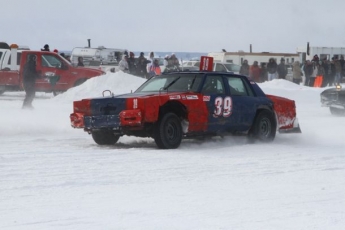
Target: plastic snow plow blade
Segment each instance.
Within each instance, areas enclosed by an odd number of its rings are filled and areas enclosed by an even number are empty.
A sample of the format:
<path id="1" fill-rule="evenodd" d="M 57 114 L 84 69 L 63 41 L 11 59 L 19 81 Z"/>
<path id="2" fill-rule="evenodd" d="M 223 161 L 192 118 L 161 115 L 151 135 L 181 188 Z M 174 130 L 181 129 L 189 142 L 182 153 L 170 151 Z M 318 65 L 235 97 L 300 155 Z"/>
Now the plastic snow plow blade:
<path id="1" fill-rule="evenodd" d="M 267 97 L 271 99 L 273 101 L 274 105 L 274 110 L 276 114 L 278 126 L 278 131 L 281 133 L 301 133 L 301 131 L 298 120 L 296 116 L 296 109 L 295 102 L 296 101 L 285 98 L 271 95 L 267 95 Z"/>

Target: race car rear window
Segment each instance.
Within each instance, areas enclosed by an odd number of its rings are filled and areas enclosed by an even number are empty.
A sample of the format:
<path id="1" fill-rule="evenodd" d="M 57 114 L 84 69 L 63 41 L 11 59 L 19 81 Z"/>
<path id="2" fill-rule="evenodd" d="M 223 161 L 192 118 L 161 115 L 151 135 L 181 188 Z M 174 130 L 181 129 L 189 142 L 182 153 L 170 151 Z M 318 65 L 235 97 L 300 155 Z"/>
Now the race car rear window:
<path id="1" fill-rule="evenodd" d="M 138 92 L 156 92 L 164 90 L 166 90 L 170 92 L 190 92 L 188 91 L 196 92 L 199 88 L 203 75 L 204 74 L 195 73 L 197 74 L 193 74 L 187 73 L 189 74 L 173 74 L 157 76 L 152 78 L 146 82 L 135 91 Z"/>

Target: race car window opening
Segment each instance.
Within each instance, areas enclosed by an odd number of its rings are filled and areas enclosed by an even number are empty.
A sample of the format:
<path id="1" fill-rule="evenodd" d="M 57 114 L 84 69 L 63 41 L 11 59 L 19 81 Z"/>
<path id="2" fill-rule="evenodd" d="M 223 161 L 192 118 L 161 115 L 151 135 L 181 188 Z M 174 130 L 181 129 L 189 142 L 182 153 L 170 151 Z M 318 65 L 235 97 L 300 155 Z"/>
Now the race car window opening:
<path id="1" fill-rule="evenodd" d="M 222 76 L 208 75 L 206 78 L 204 85 L 202 89 L 202 93 L 209 94 L 220 94 L 224 93 L 224 89 L 223 80 Z"/>
<path id="2" fill-rule="evenodd" d="M 230 90 L 231 95 L 238 96 L 254 96 L 253 92 L 251 90 L 245 82 L 243 82 L 241 78 L 229 77 L 227 77 L 228 82 Z"/>
<path id="3" fill-rule="evenodd" d="M 191 91 L 196 92 L 199 88 L 200 84 L 202 80 L 203 74 L 169 74 L 170 75 L 165 75 L 161 76 L 153 77 L 146 82 L 135 91 L 136 92 L 158 92 L 166 89 L 170 92 L 187 92 Z M 175 81 L 172 85 L 171 83 L 174 81 Z M 171 85 L 169 86 L 170 83 Z"/>

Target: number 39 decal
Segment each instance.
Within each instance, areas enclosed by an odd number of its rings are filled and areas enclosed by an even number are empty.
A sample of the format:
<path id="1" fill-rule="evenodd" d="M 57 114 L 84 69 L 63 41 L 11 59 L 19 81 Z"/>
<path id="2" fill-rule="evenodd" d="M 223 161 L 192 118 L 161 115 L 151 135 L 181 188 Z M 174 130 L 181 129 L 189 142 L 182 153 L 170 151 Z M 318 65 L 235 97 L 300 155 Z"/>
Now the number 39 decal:
<path id="1" fill-rule="evenodd" d="M 215 109 L 213 115 L 213 117 L 220 117 L 218 116 L 228 117 L 231 115 L 232 111 L 232 101 L 231 97 L 225 97 L 224 99 L 221 97 L 217 97 L 215 100 Z"/>

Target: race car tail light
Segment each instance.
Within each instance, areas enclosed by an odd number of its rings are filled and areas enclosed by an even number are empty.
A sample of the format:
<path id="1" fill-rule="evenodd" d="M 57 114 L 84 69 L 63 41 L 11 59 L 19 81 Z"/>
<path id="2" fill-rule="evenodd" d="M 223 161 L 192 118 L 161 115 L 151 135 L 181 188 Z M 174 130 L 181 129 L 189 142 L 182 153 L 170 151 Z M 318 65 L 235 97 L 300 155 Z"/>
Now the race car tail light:
<path id="1" fill-rule="evenodd" d="M 75 128 L 83 128 L 84 126 L 84 115 L 80 113 L 72 113 L 70 116 L 71 126 Z"/>
<path id="2" fill-rule="evenodd" d="M 137 109 L 135 110 L 125 110 L 121 112 L 120 113 L 119 115 L 121 126 L 140 126 L 142 122 L 142 117 L 141 110 Z"/>

